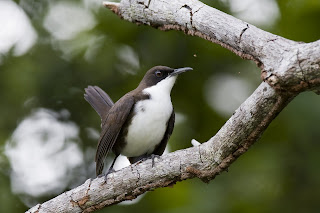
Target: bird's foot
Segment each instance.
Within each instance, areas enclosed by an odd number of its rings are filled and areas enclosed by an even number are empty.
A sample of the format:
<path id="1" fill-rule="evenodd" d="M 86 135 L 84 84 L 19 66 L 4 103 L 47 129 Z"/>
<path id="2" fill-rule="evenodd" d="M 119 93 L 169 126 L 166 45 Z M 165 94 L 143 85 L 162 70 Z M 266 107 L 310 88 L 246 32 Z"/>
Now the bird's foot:
<path id="1" fill-rule="evenodd" d="M 136 162 L 136 164 L 139 164 L 145 161 L 145 160 L 152 159 L 152 167 L 154 167 L 155 162 L 155 158 L 160 158 L 160 155 L 152 154 L 150 155 L 146 155 L 138 157 L 133 161 L 133 163 Z"/>
<path id="2" fill-rule="evenodd" d="M 152 164 L 152 169 L 154 166 L 154 159 L 156 158 L 160 158 L 160 155 L 151 154 Z"/>
<path id="3" fill-rule="evenodd" d="M 111 173 L 115 172 L 116 171 L 112 168 L 111 167 L 105 175 L 104 176 L 104 180 L 105 178 L 104 183 L 107 184 L 107 176 Z M 102 174 L 97 177 L 99 177 L 103 176 L 103 174 Z"/>

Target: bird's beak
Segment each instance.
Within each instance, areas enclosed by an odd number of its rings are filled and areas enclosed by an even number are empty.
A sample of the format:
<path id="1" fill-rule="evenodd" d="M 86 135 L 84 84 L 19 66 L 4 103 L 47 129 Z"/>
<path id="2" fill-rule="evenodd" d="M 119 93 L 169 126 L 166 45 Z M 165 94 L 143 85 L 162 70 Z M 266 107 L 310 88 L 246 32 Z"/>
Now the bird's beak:
<path id="1" fill-rule="evenodd" d="M 174 69 L 174 71 L 169 75 L 174 76 L 175 76 L 187 71 L 194 70 L 190 67 L 186 67 L 182 68 Z"/>

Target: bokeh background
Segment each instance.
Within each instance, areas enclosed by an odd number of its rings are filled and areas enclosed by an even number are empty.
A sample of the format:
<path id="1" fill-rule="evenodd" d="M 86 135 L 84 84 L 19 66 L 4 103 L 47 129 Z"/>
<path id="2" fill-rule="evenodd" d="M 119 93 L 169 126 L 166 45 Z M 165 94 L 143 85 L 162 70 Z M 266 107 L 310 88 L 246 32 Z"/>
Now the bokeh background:
<path id="1" fill-rule="evenodd" d="M 226 49 L 196 37 L 187 36 L 181 32 L 163 32 L 147 26 L 139 26 L 122 20 L 101 5 L 101 0 L 56 1 L 42 0 L 0 0 L 0 212 L 22 212 L 39 202 L 43 202 L 81 184 L 86 180 L 95 176 L 94 154 L 100 129 L 100 121 L 98 115 L 83 98 L 84 88 L 90 85 L 97 85 L 104 89 L 115 101 L 127 92 L 135 88 L 146 71 L 154 65 L 165 65 L 177 68 L 187 66 L 193 67 L 194 71 L 181 75 L 172 92 L 172 99 L 177 115 L 176 127 L 170 141 L 169 152 L 189 147 L 193 138 L 203 143 L 214 135 L 238 107 L 254 90 L 260 83 L 260 71 L 253 62 L 243 60 Z M 207 185 L 196 179 L 179 182 L 172 188 L 157 189 L 142 196 L 135 200 L 103 209 L 98 212 L 176 212 L 319 212 L 320 204 L 320 97 L 309 91 L 298 96 L 273 122 L 258 142 L 226 171 Z M 311 42 L 320 38 L 320 0 L 202 0 L 207 4 L 273 33 L 296 41 Z"/>

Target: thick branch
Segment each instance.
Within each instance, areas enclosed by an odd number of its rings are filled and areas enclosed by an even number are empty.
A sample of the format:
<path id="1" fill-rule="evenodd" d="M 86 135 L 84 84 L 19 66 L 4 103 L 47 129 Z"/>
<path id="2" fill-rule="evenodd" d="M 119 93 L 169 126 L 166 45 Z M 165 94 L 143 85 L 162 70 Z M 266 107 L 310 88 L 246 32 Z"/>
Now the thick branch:
<path id="1" fill-rule="evenodd" d="M 157 188 L 175 184 L 178 181 L 197 177 L 206 182 L 212 179 L 228 167 L 234 160 L 248 149 L 250 145 L 257 141 L 263 132 L 274 118 L 287 104 L 291 98 L 277 94 L 267 83 L 263 82 L 251 96 L 236 110 L 234 114 L 220 130 L 216 135 L 207 142 L 198 146 L 174 152 L 163 156 L 158 161 L 157 158 L 153 168 L 150 160 L 129 166 L 108 176 L 107 184 L 104 183 L 104 178 L 97 178 L 93 180 L 87 180 L 84 184 L 49 201 L 34 207 L 28 212 L 83 212 L 91 212 L 102 207 L 118 203 L 125 200 L 130 200 L 145 192 Z"/>
<path id="2" fill-rule="evenodd" d="M 104 5 L 112 10 L 124 19 L 132 22 L 147 24 L 160 29 L 166 30 L 171 29 L 182 30 L 187 34 L 199 36 L 229 49 L 244 58 L 254 60 L 262 70 L 262 76 L 264 81 L 256 90 L 235 112 L 218 133 L 207 142 L 195 147 L 177 151 L 163 156 L 155 162 L 155 167 L 151 166 L 150 160 L 127 167 L 108 176 L 107 184 L 104 183 L 104 178 L 97 178 L 93 180 L 87 180 L 84 184 L 53 199 L 32 208 L 27 212 L 90 212 L 126 200 L 132 199 L 145 192 L 161 187 L 165 187 L 186 179 L 197 177 L 206 182 L 210 180 L 227 168 L 258 139 L 271 122 L 286 105 L 300 92 L 308 89 L 319 91 L 320 83 L 320 41 L 307 44 L 291 41 L 264 31 L 195 0 L 163 0 L 159 1 L 145 0 L 123 0 L 119 3 L 104 3 Z"/>
<path id="3" fill-rule="evenodd" d="M 146 24 L 162 30 L 181 30 L 190 35 L 195 35 L 220 45 L 230 50 L 245 59 L 249 59 L 255 61 L 262 70 L 262 79 L 266 81 L 273 87 L 278 90 L 282 90 L 295 93 L 303 91 L 308 89 L 313 90 L 318 90 L 320 83 L 319 73 L 320 69 L 320 41 L 308 44 L 289 40 L 262 30 L 241 20 L 237 19 L 214 8 L 208 6 L 197 0 L 163 0 L 159 1 L 147 0 L 122 0 L 120 3 L 104 2 L 104 6 L 109 8 L 122 18 L 131 22 L 139 24 Z"/>

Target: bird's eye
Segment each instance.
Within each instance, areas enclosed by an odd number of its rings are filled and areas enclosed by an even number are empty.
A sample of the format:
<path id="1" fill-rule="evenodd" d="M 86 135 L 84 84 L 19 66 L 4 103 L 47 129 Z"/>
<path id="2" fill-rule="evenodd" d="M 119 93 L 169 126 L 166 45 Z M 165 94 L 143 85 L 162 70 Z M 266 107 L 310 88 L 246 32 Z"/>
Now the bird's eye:
<path id="1" fill-rule="evenodd" d="M 156 71 L 155 73 L 156 77 L 162 77 L 163 73 L 160 71 Z"/>

